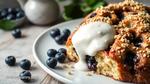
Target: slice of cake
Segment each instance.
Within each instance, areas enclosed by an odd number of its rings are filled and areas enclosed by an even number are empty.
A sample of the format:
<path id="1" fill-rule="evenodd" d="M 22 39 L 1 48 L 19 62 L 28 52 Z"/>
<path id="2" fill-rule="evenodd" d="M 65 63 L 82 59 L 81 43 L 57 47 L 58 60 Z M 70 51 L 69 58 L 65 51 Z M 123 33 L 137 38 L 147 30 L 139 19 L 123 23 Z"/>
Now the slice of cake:
<path id="1" fill-rule="evenodd" d="M 91 70 L 96 72 L 96 73 L 111 77 L 114 79 L 122 81 L 138 83 L 143 84 L 150 84 L 150 79 L 149 81 L 150 75 L 150 12 L 150 8 L 132 0 L 124 0 L 126 1 L 114 4 L 110 4 L 107 6 L 102 8 L 98 8 L 93 12 L 87 16 L 86 16 L 82 22 L 77 28 L 70 36 L 67 41 L 66 45 L 67 49 L 68 58 L 72 61 L 76 62 L 75 67 L 75 69 L 80 70 Z"/>

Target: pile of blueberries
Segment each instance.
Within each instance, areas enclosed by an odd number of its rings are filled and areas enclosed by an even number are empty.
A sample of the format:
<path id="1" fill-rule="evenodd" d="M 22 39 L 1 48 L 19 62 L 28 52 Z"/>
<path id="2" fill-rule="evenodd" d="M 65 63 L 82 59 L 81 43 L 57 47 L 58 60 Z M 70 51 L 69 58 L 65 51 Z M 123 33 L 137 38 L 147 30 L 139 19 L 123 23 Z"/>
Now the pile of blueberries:
<path id="1" fill-rule="evenodd" d="M 20 61 L 19 64 L 19 65 L 24 71 L 19 74 L 20 79 L 25 82 L 30 82 L 31 80 L 31 73 L 28 71 L 26 70 L 30 70 L 31 66 L 31 62 L 27 59 L 24 59 Z M 9 66 L 15 66 L 16 64 L 16 58 L 13 56 L 9 56 L 5 58 L 5 63 Z"/>
<path id="2" fill-rule="evenodd" d="M 68 38 L 70 34 L 71 33 L 69 29 L 64 29 L 62 32 L 57 28 L 53 29 L 50 31 L 50 36 L 54 39 L 56 43 L 60 45 L 65 44 L 65 43 Z"/>
<path id="3" fill-rule="evenodd" d="M 50 57 L 46 60 L 46 64 L 51 68 L 55 68 L 57 64 L 57 62 L 62 63 L 64 63 L 66 58 L 66 49 L 62 48 L 61 47 L 58 51 L 54 49 L 49 49 L 47 52 L 48 57 Z"/>
<path id="4" fill-rule="evenodd" d="M 0 20 L 15 20 L 21 18 L 25 16 L 25 14 L 23 10 L 19 8 L 3 8 L 5 9 L 0 9 Z"/>
<path id="5" fill-rule="evenodd" d="M 60 48 L 59 50 L 58 48 L 58 52 L 56 49 L 49 49 L 47 52 L 48 57 L 50 57 L 46 60 L 46 64 L 51 68 L 55 68 L 57 66 L 57 62 L 62 63 L 64 63 L 66 58 L 67 53 L 66 55 L 66 49 L 64 48 Z M 61 33 L 60 29 L 56 28 L 54 30 L 53 28 L 50 32 L 50 36 L 54 39 L 57 44 L 61 45 L 65 44 L 65 43 L 67 40 L 71 32 L 69 29 L 64 29 Z"/>

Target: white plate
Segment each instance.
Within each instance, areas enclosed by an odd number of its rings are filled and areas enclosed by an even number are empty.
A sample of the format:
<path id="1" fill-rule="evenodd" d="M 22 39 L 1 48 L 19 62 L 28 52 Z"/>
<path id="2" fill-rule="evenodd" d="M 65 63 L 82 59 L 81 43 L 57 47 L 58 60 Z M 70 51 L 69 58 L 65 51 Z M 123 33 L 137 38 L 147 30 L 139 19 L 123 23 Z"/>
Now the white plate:
<path id="1" fill-rule="evenodd" d="M 61 48 L 59 47 L 65 47 L 63 46 L 57 45 L 54 40 L 50 37 L 49 33 L 51 29 L 58 28 L 60 28 L 62 30 L 66 28 L 70 29 L 72 32 L 76 26 L 81 22 L 81 19 L 76 19 L 78 20 L 74 20 L 67 22 L 62 23 L 54 26 L 50 28 L 41 34 L 36 40 L 33 46 L 33 51 L 34 57 L 39 65 L 40 65 L 42 69 L 43 69 L 49 74 L 55 78 L 65 83 L 67 83 L 72 84 L 70 83 L 79 84 L 84 84 L 82 83 L 89 84 L 93 84 L 91 83 L 96 84 L 128 84 L 126 83 L 114 80 L 110 78 L 104 76 L 93 74 L 91 75 L 93 76 L 89 76 L 88 77 L 87 72 L 79 72 L 75 71 L 74 74 L 75 75 L 69 75 L 67 70 L 66 69 L 61 67 L 61 68 L 56 67 L 56 69 L 52 69 L 47 66 L 45 62 L 47 61 L 45 60 L 49 58 L 48 57 L 46 53 L 48 49 L 52 48 L 57 49 Z"/>

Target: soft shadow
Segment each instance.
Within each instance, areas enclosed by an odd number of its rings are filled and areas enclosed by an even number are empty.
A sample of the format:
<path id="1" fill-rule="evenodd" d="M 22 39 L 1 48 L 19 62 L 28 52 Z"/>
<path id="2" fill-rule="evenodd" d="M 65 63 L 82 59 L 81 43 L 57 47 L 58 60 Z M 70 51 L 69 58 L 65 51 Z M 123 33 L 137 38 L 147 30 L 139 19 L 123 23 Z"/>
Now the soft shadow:
<path id="1" fill-rule="evenodd" d="M 38 68 L 33 66 L 32 66 L 30 70 L 36 70 Z"/>
<path id="2" fill-rule="evenodd" d="M 54 68 L 57 70 L 63 70 L 63 67 L 58 66 Z"/>
<path id="3" fill-rule="evenodd" d="M 30 84 L 37 82 L 39 80 L 35 79 L 30 79 L 32 80 L 28 83 L 32 83 Z"/>
<path id="4" fill-rule="evenodd" d="M 22 38 L 26 38 L 27 36 L 26 35 L 22 35 L 21 39 Z"/>

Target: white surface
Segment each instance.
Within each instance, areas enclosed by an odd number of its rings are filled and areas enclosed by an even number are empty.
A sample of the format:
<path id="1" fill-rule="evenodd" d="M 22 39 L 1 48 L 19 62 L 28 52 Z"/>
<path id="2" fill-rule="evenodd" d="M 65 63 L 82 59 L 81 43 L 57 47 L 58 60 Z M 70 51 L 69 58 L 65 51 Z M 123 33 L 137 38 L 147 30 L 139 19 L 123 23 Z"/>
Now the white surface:
<path id="1" fill-rule="evenodd" d="M 49 48 L 52 48 L 57 49 L 61 47 L 65 47 L 64 46 L 60 46 L 56 44 L 54 40 L 50 37 L 49 32 L 51 29 L 56 28 L 60 28 L 62 30 L 66 28 L 69 28 L 70 30 L 74 30 L 75 26 L 76 26 L 81 22 L 80 18 L 79 20 L 75 20 L 59 24 L 50 28 L 46 31 L 44 32 L 40 35 L 39 36 L 36 40 L 33 46 L 33 51 L 34 57 L 39 65 L 40 65 L 42 69 L 43 69 L 49 74 L 55 78 L 65 83 L 67 83 L 72 84 L 70 83 L 77 84 L 84 84 L 82 83 L 91 84 L 130 84 L 128 83 L 127 83 L 116 81 L 107 77 L 99 75 L 94 75 L 94 74 L 91 76 L 87 76 L 87 72 L 79 72 L 75 71 L 74 74 L 76 75 L 68 75 L 68 71 L 64 68 L 56 67 L 56 69 L 52 69 L 47 66 L 45 62 L 48 57 L 46 53 Z"/>
<path id="2" fill-rule="evenodd" d="M 86 55 L 93 56 L 97 55 L 96 54 L 99 50 L 103 50 L 107 49 L 109 44 L 113 42 L 115 34 L 115 29 L 110 25 L 107 23 L 98 21 L 96 22 L 92 22 L 86 25 L 84 25 L 80 26 L 80 27 L 77 32 L 76 31 L 72 38 L 72 43 L 79 57 L 79 61 L 74 65 L 76 66 L 74 66 L 76 70 L 78 70 L 87 71 L 88 69 L 85 59 L 86 59 Z"/>

